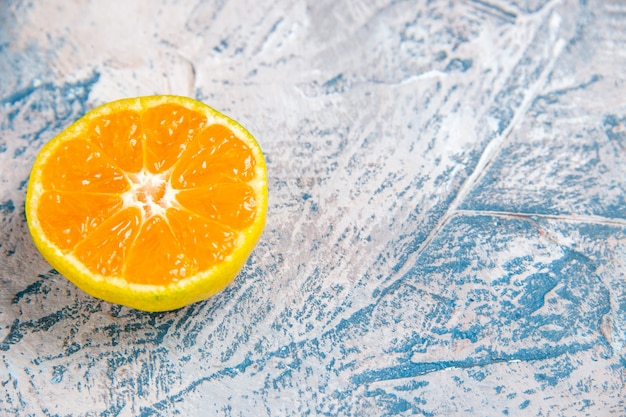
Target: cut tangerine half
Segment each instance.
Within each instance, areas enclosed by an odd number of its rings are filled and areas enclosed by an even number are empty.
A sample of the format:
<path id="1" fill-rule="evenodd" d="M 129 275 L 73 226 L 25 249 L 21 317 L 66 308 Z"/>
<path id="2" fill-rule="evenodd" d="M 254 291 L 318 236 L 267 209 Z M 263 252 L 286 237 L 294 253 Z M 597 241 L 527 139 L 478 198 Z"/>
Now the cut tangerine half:
<path id="1" fill-rule="evenodd" d="M 264 227 L 267 208 L 267 186 L 266 167 L 262 151 L 253 136 L 235 121 L 201 102 L 186 97 L 170 96 L 150 96 L 115 101 L 95 108 L 46 144 L 35 160 L 28 186 L 25 209 L 31 235 L 37 248 L 52 266 L 81 289 L 97 298 L 147 311 L 171 310 L 208 298 L 225 288 L 238 274 L 260 238 Z"/>

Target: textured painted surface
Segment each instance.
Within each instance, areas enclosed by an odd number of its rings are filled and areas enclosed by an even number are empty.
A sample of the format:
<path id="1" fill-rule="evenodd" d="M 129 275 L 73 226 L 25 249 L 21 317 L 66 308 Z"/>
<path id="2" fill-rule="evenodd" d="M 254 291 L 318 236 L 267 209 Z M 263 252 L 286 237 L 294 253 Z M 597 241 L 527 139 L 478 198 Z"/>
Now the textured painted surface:
<path id="1" fill-rule="evenodd" d="M 468 0 L 464 1 L 167 1 L 4 1 L 0 8 L 0 415 L 39 416 L 300 416 L 425 415 L 626 416 L 626 7 L 619 1 Z M 34 156 L 44 143 L 92 106 L 124 96 L 170 92 L 196 97 L 236 118 L 256 136 L 266 153 L 271 194 L 267 230 L 236 283 L 214 298 L 174 312 L 149 314 L 91 299 L 50 268 L 33 247 L 23 213 L 25 186 Z"/>

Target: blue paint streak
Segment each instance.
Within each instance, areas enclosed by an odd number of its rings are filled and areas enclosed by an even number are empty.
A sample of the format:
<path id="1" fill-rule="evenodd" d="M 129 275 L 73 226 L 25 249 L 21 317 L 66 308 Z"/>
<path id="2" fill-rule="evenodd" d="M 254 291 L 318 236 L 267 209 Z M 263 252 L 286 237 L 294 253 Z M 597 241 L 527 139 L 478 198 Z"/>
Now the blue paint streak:
<path id="1" fill-rule="evenodd" d="M 44 279 L 41 279 L 29 285 L 25 289 L 20 291 L 16 293 L 12 300 L 12 304 L 17 304 L 23 298 L 28 295 L 35 294 L 47 293 L 49 290 L 42 290 L 42 284 L 44 283 Z M 41 274 L 40 277 L 44 278 Z M 56 274 L 56 271 L 52 271 Z"/>
<path id="2" fill-rule="evenodd" d="M 465 72 L 471 68 L 473 64 L 473 59 L 464 59 L 454 58 L 449 62 L 444 71 L 447 72 Z"/>
<path id="3" fill-rule="evenodd" d="M 63 376 L 67 369 L 64 365 L 55 365 L 53 368 L 53 378 L 51 379 L 51 383 L 53 384 L 57 384 L 61 382 L 63 378 Z"/>
<path id="4" fill-rule="evenodd" d="M 20 90 L 14 92 L 8 96 L 4 98 L 0 98 L 0 105 L 14 105 L 22 101 L 27 98 L 34 93 L 36 89 L 33 85 L 29 85 L 29 86 Z"/>
<path id="5" fill-rule="evenodd" d="M 364 372 L 360 374 L 353 376 L 352 381 L 357 386 L 379 381 L 400 379 L 416 377 L 430 373 L 447 369 L 466 369 L 513 361 L 537 361 L 556 358 L 568 353 L 571 354 L 582 351 L 593 349 L 595 345 L 594 343 L 573 343 L 568 345 L 547 346 L 542 348 L 522 349 L 510 354 L 509 353 L 493 352 L 488 357 L 474 358 L 469 358 L 461 360 L 456 360 L 432 362 L 407 363 L 397 366 Z"/>
<path id="6" fill-rule="evenodd" d="M 487 9 L 510 20 L 514 20 L 517 18 L 517 14 L 504 9 L 493 4 L 489 2 L 481 0 L 470 0 L 474 3 L 481 5 Z"/>
<path id="7" fill-rule="evenodd" d="M 44 125 L 36 131 L 25 134 L 24 138 L 30 143 L 37 141 L 43 134 L 66 127 L 68 123 L 83 115 L 88 109 L 87 101 L 91 89 L 99 79 L 100 74 L 96 72 L 86 79 L 73 83 L 68 83 L 59 87 L 50 82 L 30 85 L 7 96 L 0 99 L 0 107 L 4 108 L 7 113 L 7 118 L 3 120 L 1 126 L 3 130 L 12 130 L 17 117 L 21 117 L 26 121 L 36 121 L 35 125 Z"/>
<path id="8" fill-rule="evenodd" d="M 6 200 L 5 202 L 1 203 L 0 204 L 0 214 L 7 216 L 15 211 L 15 206 L 13 201 L 11 200 Z"/>

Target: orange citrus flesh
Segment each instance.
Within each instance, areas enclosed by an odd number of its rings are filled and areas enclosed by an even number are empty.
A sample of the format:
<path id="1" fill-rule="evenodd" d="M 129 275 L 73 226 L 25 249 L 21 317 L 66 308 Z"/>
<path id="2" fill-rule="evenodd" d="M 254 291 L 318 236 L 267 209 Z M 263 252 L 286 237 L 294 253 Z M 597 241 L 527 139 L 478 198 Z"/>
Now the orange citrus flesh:
<path id="1" fill-rule="evenodd" d="M 265 161 L 261 149 L 253 137 L 235 121 L 204 104 L 189 98 L 174 96 L 151 96 L 115 101 L 92 110 L 44 146 L 34 163 L 27 191 L 26 212 L 30 231 L 36 246 L 52 266 L 86 292 L 101 299 L 148 311 L 171 310 L 210 297 L 228 285 L 242 268 L 260 237 L 264 227 L 267 208 L 267 182 Z"/>

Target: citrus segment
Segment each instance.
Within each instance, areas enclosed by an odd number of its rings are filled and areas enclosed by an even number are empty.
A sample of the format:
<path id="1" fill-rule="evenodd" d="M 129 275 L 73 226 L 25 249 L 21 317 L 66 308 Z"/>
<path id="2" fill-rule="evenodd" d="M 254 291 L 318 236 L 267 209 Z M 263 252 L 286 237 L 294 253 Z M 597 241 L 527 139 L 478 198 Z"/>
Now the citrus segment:
<path id="1" fill-rule="evenodd" d="M 146 110 L 142 116 L 142 123 L 144 127 L 146 136 L 154 139 L 146 143 L 146 169 L 152 173 L 159 173 L 167 170 L 178 160 L 186 145 L 198 132 L 202 126 L 206 124 L 206 116 L 200 113 L 175 104 L 164 104 Z"/>
<path id="2" fill-rule="evenodd" d="M 214 123 L 199 133 L 195 141 L 189 145 L 185 152 L 181 156 L 181 160 L 172 173 L 172 186 L 177 189 L 182 189 L 209 186 L 217 182 L 248 181 L 254 176 L 255 162 L 251 149 L 243 142 L 234 136 L 233 132 L 225 126 Z"/>
<path id="3" fill-rule="evenodd" d="M 230 254 L 237 243 L 237 233 L 220 223 L 215 222 L 188 211 L 175 209 L 168 209 L 167 214 L 169 222 L 177 240 L 182 247 L 186 248 L 186 255 L 196 270 L 205 270 L 214 266 L 225 260 L 226 257 Z"/>
<path id="4" fill-rule="evenodd" d="M 52 266 L 85 291 L 102 299 L 149 311 L 171 310 L 208 297 L 222 290 L 239 272 L 259 239 L 264 226 L 267 207 L 267 181 L 264 157 L 255 139 L 236 122 L 206 105 L 190 98 L 171 96 L 151 96 L 113 102 L 94 109 L 48 143 L 39 154 L 33 166 L 27 192 L 26 213 L 31 234 L 37 247 Z"/>
<path id="5" fill-rule="evenodd" d="M 86 140 L 77 139 L 63 144 L 42 168 L 42 185 L 48 190 L 55 190 L 73 192 L 119 193 L 128 189 L 129 185 L 122 170 L 107 159 L 99 148 Z"/>
<path id="6" fill-rule="evenodd" d="M 127 172 L 136 172 L 140 171 L 143 165 L 143 143 L 142 139 L 143 135 L 139 121 L 139 114 L 133 111 L 121 111 L 94 120 L 89 127 L 88 136 L 92 143 L 98 145 L 101 150 L 121 169 Z"/>
<path id="7" fill-rule="evenodd" d="M 177 193 L 177 198 L 181 205 L 194 212 L 202 213 L 210 219 L 230 226 L 238 229 L 246 227 L 253 222 L 256 210 L 256 203 L 253 189 L 246 184 L 233 182 L 234 183 L 219 184 L 209 187 L 182 190 Z"/>
<path id="8" fill-rule="evenodd" d="M 192 271 L 184 249 L 178 242 L 172 232 L 166 219 L 158 215 L 152 217 L 145 222 L 136 240 L 130 249 L 125 274 L 129 283 L 166 285 L 187 277 Z"/>
<path id="9" fill-rule="evenodd" d="M 41 222 L 41 227 L 51 241 L 62 250 L 69 251 L 84 239 L 110 216 L 123 207 L 123 201 L 119 196 L 110 194 L 84 194 L 48 191 L 42 194 L 37 215 Z"/>
<path id="10" fill-rule="evenodd" d="M 139 232 L 141 221 L 141 213 L 139 209 L 134 207 L 129 207 L 117 212 L 107 219 L 101 226 L 86 235 L 86 237 L 75 246 L 73 252 L 76 257 L 91 273 L 106 276 L 117 276 L 122 275 L 129 248 Z"/>

